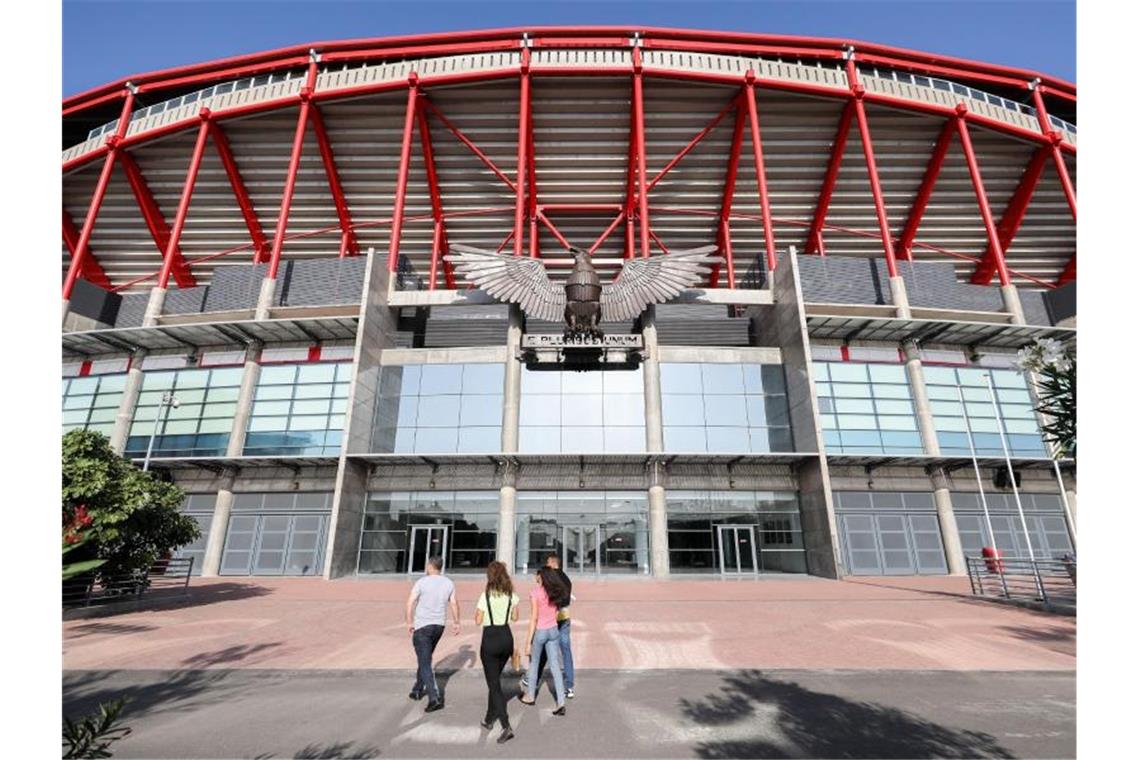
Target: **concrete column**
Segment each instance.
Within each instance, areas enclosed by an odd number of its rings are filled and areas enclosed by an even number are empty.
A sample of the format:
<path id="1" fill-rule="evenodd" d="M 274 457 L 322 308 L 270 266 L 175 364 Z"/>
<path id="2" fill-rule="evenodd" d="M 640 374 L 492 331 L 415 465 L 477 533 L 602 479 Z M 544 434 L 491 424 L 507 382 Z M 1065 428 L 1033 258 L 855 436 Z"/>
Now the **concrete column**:
<path id="1" fill-rule="evenodd" d="M 904 280 L 901 276 L 888 277 L 888 282 L 893 304 L 895 308 L 897 317 L 903 319 L 911 319 L 911 313 L 909 301 Z"/>
<path id="2" fill-rule="evenodd" d="M 650 484 L 648 490 L 648 517 L 650 545 L 650 570 L 652 575 L 659 578 L 668 577 L 670 573 L 669 564 L 667 521 L 667 511 L 661 462 L 655 461 L 650 464 Z"/>
<path id="3" fill-rule="evenodd" d="M 226 453 L 226 457 L 236 457 L 241 456 L 244 448 L 248 425 L 260 372 L 260 358 L 262 347 L 261 342 L 254 342 L 249 345 L 246 350 L 243 373 L 237 403 Z"/>
<path id="4" fill-rule="evenodd" d="M 501 445 L 504 452 L 513 453 L 518 451 L 519 429 L 519 412 L 521 393 L 521 381 L 522 365 L 518 357 L 521 348 L 522 326 L 522 312 L 518 306 L 511 304 L 509 314 L 509 318 L 502 417 Z"/>
<path id="5" fill-rule="evenodd" d="M 136 405 L 143 379 L 142 365 L 147 353 L 145 349 L 140 349 L 132 354 L 130 367 L 128 371 L 123 394 L 110 438 L 110 444 L 116 454 L 123 454 L 127 443 Z"/>
<path id="6" fill-rule="evenodd" d="M 931 455 L 940 455 L 940 448 L 926 389 L 919 347 L 915 341 L 911 340 L 902 343 L 905 359 L 905 368 L 912 396 L 921 439 L 925 453 Z"/>
<path id="7" fill-rule="evenodd" d="M 258 300 L 256 305 L 254 319 L 259 320 L 268 319 L 270 310 L 272 308 L 276 291 L 276 279 L 267 277 L 261 283 Z"/>
<path id="8" fill-rule="evenodd" d="M 655 322 L 655 306 L 649 305 L 642 318 L 645 357 L 642 363 L 643 381 L 644 385 L 646 442 L 647 452 L 664 452 L 663 433 L 662 400 L 660 382 L 660 369 L 659 352 Z"/>
<path id="9" fill-rule="evenodd" d="M 1012 324 L 1024 325 L 1026 323 L 1019 296 L 1016 286 L 1011 284 L 1000 287 L 1002 297 L 1006 312 L 1010 315 Z"/>
<path id="10" fill-rule="evenodd" d="M 931 470 L 931 479 L 934 486 L 934 498 L 942 541 L 947 562 L 949 575 L 966 575 L 966 567 L 960 538 L 951 500 L 948 476 L 943 467 L 936 467 Z"/>
<path id="11" fill-rule="evenodd" d="M 153 326 L 157 324 L 162 313 L 167 293 L 167 289 L 162 287 L 154 287 L 151 291 L 149 299 L 144 314 L 142 326 Z"/>
<path id="12" fill-rule="evenodd" d="M 227 469 L 224 474 L 217 494 L 213 516 L 202 563 L 201 573 L 202 577 L 215 577 L 219 574 L 225 539 L 228 527 L 228 523 L 233 502 L 233 488 L 237 472 L 233 469 Z"/>
<path id="13" fill-rule="evenodd" d="M 502 484 L 500 490 L 499 524 L 498 529 L 496 558 L 500 561 L 504 562 L 512 573 L 517 570 L 515 560 L 517 493 L 517 465 L 511 461 L 504 461 L 503 468 Z"/>

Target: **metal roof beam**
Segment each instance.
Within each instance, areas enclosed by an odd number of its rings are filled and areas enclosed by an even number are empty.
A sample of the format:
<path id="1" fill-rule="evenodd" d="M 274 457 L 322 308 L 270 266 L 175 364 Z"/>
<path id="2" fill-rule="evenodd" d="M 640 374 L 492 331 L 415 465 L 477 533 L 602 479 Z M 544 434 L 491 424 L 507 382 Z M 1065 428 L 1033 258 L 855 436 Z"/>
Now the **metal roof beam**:
<path id="1" fill-rule="evenodd" d="M 755 73 L 750 68 L 745 75 L 746 84 L 744 96 L 747 104 L 755 167 L 765 242 L 767 267 L 770 272 L 775 270 L 777 261 L 770 205 L 764 164 L 755 85 Z"/>
<path id="2" fill-rule="evenodd" d="M 524 47 L 521 52 L 519 107 L 517 121 L 517 144 L 515 184 L 514 256 L 522 256 L 524 244 L 523 226 L 527 216 L 528 205 L 524 184 L 524 176 L 528 168 L 528 149 L 530 129 L 529 124 L 531 105 L 531 78 L 529 72 L 529 48 Z M 533 196 L 534 190 L 532 185 L 530 191 Z"/>
<path id="3" fill-rule="evenodd" d="M 228 138 L 216 120 L 209 120 L 209 132 L 223 166 L 250 235 L 254 250 L 254 263 L 260 263 L 268 260 L 270 247 L 236 162 Z"/>
<path id="4" fill-rule="evenodd" d="M 844 107 L 837 127 L 827 168 L 819 194 L 813 219 L 805 241 L 803 250 L 804 254 L 818 253 L 824 255 L 825 251 L 822 240 L 822 232 L 845 150 L 852 120 L 855 114 L 854 100 L 849 100 Z"/>
<path id="5" fill-rule="evenodd" d="M 174 262 L 172 273 L 179 288 L 194 287 L 196 283 L 177 241 L 171 242 L 171 231 L 134 157 L 126 150 L 118 151 L 118 157 L 126 175 L 129 185 L 160 256 L 164 255 L 170 247 Z"/>
<path id="6" fill-rule="evenodd" d="M 423 104 L 444 126 L 451 133 L 464 145 L 505 184 L 512 192 L 516 192 L 516 184 L 508 177 L 502 171 L 485 153 L 448 119 L 442 113 L 428 97 L 423 95 Z"/>
<path id="7" fill-rule="evenodd" d="M 1036 150 L 1022 175 L 1021 180 L 1007 204 L 997 228 L 1001 251 L 1007 251 L 1023 221 L 1051 151 L 1050 146 L 1043 146 Z M 997 250 L 990 244 L 987 248 L 982 258 L 978 263 L 971 278 L 973 284 L 989 285 L 997 268 Z"/>
<path id="8" fill-rule="evenodd" d="M 993 219 L 987 196 L 969 132 L 969 126 L 964 116 L 967 110 L 964 104 L 959 104 L 956 124 L 958 133 L 967 162 L 972 183 L 989 244 L 993 252 L 993 259 L 1000 284 L 1005 287 L 1010 284 L 1009 272 L 1005 262 L 1005 249 L 1000 240 Z"/>
<path id="9" fill-rule="evenodd" d="M 111 282 L 99 263 L 94 252 L 88 248 L 88 255 L 81 260 L 79 272 L 83 279 L 109 290 L 113 287 Z M 62 209 L 62 238 L 69 252 L 71 259 L 75 259 L 80 235 L 66 209 Z"/>
<path id="10" fill-rule="evenodd" d="M 931 157 L 928 162 L 925 173 L 914 200 L 902 233 L 897 241 L 896 250 L 902 259 L 913 260 L 912 248 L 914 241 L 950 146 L 956 127 L 956 119 L 952 118 L 947 120 L 936 141 Z"/>
<path id="11" fill-rule="evenodd" d="M 430 125 L 425 114 L 422 101 L 424 97 L 421 92 L 417 101 L 416 112 L 417 127 L 420 134 L 422 150 L 432 207 L 433 225 L 433 237 L 429 278 L 429 290 L 435 290 L 437 281 L 439 263 L 442 259 L 447 289 L 455 289 L 455 280 L 453 266 L 444 256 L 450 252 L 437 170 L 431 136 Z"/>
<path id="12" fill-rule="evenodd" d="M 735 192 L 740 159 L 742 152 L 744 129 L 747 113 L 746 107 L 742 100 L 744 89 L 735 98 L 736 108 L 731 145 L 725 172 L 725 177 L 720 210 L 718 216 L 717 240 L 726 265 L 730 289 L 735 287 L 735 272 L 731 238 L 731 228 L 730 219 Z M 709 287 L 719 287 L 720 266 L 719 262 L 712 265 L 709 281 Z"/>
<path id="13" fill-rule="evenodd" d="M 339 176 L 333 151 L 319 107 L 313 104 L 309 115 L 335 207 L 342 234 L 339 257 L 359 255 L 359 247 L 353 226 L 351 216 Z"/>

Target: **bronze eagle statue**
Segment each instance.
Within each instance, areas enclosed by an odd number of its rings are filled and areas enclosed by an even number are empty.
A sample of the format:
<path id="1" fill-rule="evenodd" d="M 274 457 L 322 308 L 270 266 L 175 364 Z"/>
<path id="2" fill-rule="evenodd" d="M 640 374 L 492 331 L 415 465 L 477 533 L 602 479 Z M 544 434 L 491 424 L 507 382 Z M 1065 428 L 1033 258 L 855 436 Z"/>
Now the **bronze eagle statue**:
<path id="1" fill-rule="evenodd" d="M 573 268 L 562 286 L 553 282 L 539 259 L 490 252 L 454 243 L 447 258 L 465 279 L 500 301 L 519 304 L 525 313 L 540 320 L 557 321 L 560 317 L 564 320 L 566 337 L 600 337 L 599 323 L 626 321 L 637 317 L 650 304 L 667 302 L 700 281 L 718 259 L 711 253 L 718 249 L 715 245 L 650 257 L 625 260 L 619 273 L 613 282 L 603 285 L 588 253 L 580 248 L 570 247 L 575 259 Z"/>

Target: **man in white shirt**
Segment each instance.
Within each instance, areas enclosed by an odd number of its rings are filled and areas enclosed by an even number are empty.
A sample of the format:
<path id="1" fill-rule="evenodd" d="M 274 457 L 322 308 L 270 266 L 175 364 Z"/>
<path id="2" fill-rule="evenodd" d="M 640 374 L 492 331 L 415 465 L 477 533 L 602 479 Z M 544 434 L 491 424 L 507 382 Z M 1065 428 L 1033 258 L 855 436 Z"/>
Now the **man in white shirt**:
<path id="1" fill-rule="evenodd" d="M 442 574 L 442 558 L 438 556 L 428 557 L 425 575 L 416 581 L 406 603 L 405 619 L 417 658 L 417 678 L 409 697 L 415 700 L 421 699 L 426 693 L 430 700 L 424 712 L 432 712 L 442 709 L 445 705 L 432 669 L 432 655 L 445 629 L 447 608 L 451 609 L 455 636 L 460 632 L 459 605 L 456 596 L 454 583 Z"/>

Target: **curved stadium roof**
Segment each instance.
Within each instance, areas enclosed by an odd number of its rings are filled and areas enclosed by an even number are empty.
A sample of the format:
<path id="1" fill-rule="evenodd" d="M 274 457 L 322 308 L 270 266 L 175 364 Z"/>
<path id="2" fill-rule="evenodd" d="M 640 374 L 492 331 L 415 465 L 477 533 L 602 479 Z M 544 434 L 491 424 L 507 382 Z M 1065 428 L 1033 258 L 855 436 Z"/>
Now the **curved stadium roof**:
<path id="1" fill-rule="evenodd" d="M 388 253 L 410 99 L 413 128 L 399 253 L 420 273 L 431 270 L 434 249 L 451 242 L 511 251 L 520 172 L 537 193 L 524 196 L 524 252 L 530 248 L 533 215 L 537 254 L 555 267 L 569 263 L 563 242 L 595 247 L 599 266 L 617 266 L 628 251 L 625 218 L 639 214 L 634 83 L 642 80 L 649 247 L 654 252 L 720 242 L 721 220 L 727 220 L 737 284 L 763 262 L 767 246 L 747 101 L 739 96 L 753 88 L 774 248 L 883 259 L 885 251 L 855 100 L 864 108 L 890 241 L 899 258 L 953 260 L 961 280 L 987 281 L 994 276 L 995 236 L 1016 284 L 1039 289 L 1075 278 L 1075 204 L 1063 184 L 1076 178 L 1075 86 L 1038 73 L 847 40 L 606 27 L 521 29 L 317 43 L 128 77 L 63 101 L 64 268 L 68 268 L 128 97 L 131 116 L 111 165 L 106 194 L 92 227 L 83 277 L 123 291 L 152 286 L 177 215 L 205 109 L 207 142 L 174 254 L 177 285 L 208 283 L 216 267 L 268 258 L 278 224 L 305 87 L 312 99 L 281 251 L 284 258 L 334 257 L 372 248 Z M 994 224 L 988 236 L 963 146 L 963 132 L 972 147 Z M 519 146 L 522 79 L 527 80 L 530 120 Z M 634 227 L 633 251 L 641 253 L 640 227 Z"/>

